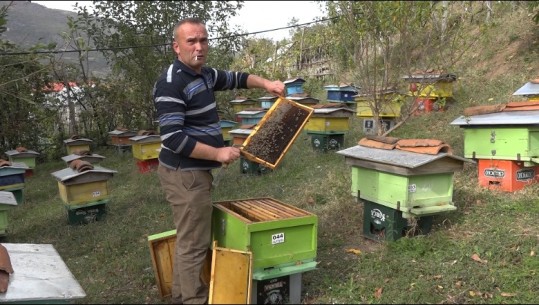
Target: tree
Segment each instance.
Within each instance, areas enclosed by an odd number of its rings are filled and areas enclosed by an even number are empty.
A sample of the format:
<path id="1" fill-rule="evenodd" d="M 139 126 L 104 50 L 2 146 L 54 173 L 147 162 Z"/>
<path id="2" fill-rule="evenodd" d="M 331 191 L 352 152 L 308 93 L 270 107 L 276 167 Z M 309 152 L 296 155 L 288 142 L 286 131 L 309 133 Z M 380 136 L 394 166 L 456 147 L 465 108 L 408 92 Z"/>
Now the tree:
<path id="1" fill-rule="evenodd" d="M 155 119 L 155 112 L 152 96 L 152 89 L 155 81 L 164 68 L 168 66 L 175 56 L 171 49 L 173 27 L 182 18 L 195 16 L 205 21 L 209 32 L 211 45 L 208 64 L 218 67 L 224 67 L 232 59 L 236 44 L 236 39 L 229 34 L 229 26 L 228 21 L 242 6 L 241 1 L 93 1 L 94 8 L 91 14 L 86 7 L 79 8 L 79 16 L 88 26 L 87 31 L 95 46 L 100 50 L 112 67 L 112 76 L 108 82 L 114 84 L 121 84 L 130 89 L 125 92 L 125 97 L 118 101 L 107 98 L 107 103 L 121 104 L 137 110 L 136 116 L 144 118 L 144 124 L 138 128 L 151 128 Z M 211 39 L 226 35 L 229 39 Z M 136 119 L 137 124 L 141 120 Z"/>

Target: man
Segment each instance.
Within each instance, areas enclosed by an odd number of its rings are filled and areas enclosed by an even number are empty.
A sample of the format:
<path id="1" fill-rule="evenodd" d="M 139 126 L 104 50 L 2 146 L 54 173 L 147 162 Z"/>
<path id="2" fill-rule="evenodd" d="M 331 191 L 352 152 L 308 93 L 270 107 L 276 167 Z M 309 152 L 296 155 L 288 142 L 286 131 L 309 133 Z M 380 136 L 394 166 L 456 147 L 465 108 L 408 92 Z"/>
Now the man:
<path id="1" fill-rule="evenodd" d="M 172 298 L 174 302 L 189 304 L 199 304 L 207 302 L 208 294 L 208 287 L 201 279 L 200 275 L 207 251 L 211 243 L 211 223 L 212 205 L 210 192 L 213 179 L 211 170 L 230 163 L 239 158 L 241 152 L 235 147 L 225 147 L 220 127 L 215 98 L 214 91 L 238 88 L 261 88 L 274 95 L 283 95 L 284 85 L 281 81 L 271 81 L 258 76 L 240 72 L 223 71 L 204 66 L 208 52 L 208 35 L 204 22 L 195 18 L 188 18 L 179 22 L 174 28 L 173 48 L 178 57 L 159 78 L 154 86 L 154 101 L 158 116 L 162 143 L 159 158 L 158 175 L 168 201 L 172 208 L 177 235 L 173 270 Z"/>

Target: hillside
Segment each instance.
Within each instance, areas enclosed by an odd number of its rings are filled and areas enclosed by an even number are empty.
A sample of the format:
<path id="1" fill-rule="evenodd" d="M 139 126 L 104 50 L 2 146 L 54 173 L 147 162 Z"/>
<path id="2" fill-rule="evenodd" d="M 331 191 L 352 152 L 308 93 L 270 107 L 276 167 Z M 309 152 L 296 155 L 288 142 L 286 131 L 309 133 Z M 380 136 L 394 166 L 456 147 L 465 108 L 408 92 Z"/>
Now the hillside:
<path id="1" fill-rule="evenodd" d="M 73 12 L 48 8 L 38 4 L 27 1 L 13 1 L 11 6 L 8 11 L 7 31 L 2 35 L 11 42 L 24 48 L 32 46 L 38 43 L 47 44 L 54 41 L 57 45 L 56 49 L 62 49 L 64 41 L 60 34 L 67 30 L 67 16 L 75 18 L 77 14 Z M 103 57 L 98 52 L 91 52 L 89 62 L 90 68 L 96 76 L 102 76 L 110 71 Z M 69 63 L 76 63 L 76 57 L 75 53 L 56 54 L 58 59 L 61 59 Z M 8 5 L 11 1 L 0 1 L 0 6 Z"/>

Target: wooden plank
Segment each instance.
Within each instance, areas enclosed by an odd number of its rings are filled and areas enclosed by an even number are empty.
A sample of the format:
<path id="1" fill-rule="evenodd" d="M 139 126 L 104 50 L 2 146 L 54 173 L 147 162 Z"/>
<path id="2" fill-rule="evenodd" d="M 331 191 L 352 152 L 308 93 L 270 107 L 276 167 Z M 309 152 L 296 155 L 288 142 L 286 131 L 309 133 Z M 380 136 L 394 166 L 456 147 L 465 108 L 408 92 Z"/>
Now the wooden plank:
<path id="1" fill-rule="evenodd" d="M 253 202 L 245 202 L 241 204 L 248 208 L 259 212 L 267 218 L 266 220 L 274 220 L 282 218 L 282 217 L 274 212 L 264 208 L 265 207 L 262 207 Z"/>
<path id="2" fill-rule="evenodd" d="M 235 212 L 252 221 L 259 221 L 263 220 L 263 217 L 252 211 L 250 211 L 236 204 L 234 205 L 229 209 Z"/>
<path id="3" fill-rule="evenodd" d="M 293 215 L 294 216 L 299 217 L 306 216 L 303 211 L 298 210 L 290 208 L 290 207 L 271 200 L 265 199 L 263 202 L 278 209 L 280 209 L 289 213 Z"/>
<path id="4" fill-rule="evenodd" d="M 237 202 L 235 205 L 243 211 L 247 213 L 252 213 L 260 221 L 264 221 L 273 220 L 274 218 L 269 215 L 263 210 L 256 209 L 248 204 L 249 203 L 241 202 Z"/>
<path id="5" fill-rule="evenodd" d="M 281 216 L 281 218 L 292 218 L 296 216 L 292 213 L 283 209 L 278 208 L 266 203 L 266 202 L 258 200 L 255 200 L 254 203 L 258 204 L 261 206 L 263 206 L 263 208 L 273 212 L 276 214 Z"/>

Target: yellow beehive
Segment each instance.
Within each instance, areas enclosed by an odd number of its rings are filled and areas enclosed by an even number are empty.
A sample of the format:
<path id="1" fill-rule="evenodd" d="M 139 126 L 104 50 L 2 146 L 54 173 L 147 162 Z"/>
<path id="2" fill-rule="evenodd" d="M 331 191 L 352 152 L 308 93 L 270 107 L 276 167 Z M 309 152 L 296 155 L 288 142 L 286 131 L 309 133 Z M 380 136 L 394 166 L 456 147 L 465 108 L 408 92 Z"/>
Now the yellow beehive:
<path id="1" fill-rule="evenodd" d="M 386 90 L 378 93 L 378 100 L 380 101 L 381 107 L 379 114 L 380 117 L 400 117 L 401 113 L 401 108 L 405 100 L 405 96 L 393 90 Z M 372 95 L 368 94 L 359 94 L 354 97 L 356 104 L 356 116 L 364 118 L 369 118 L 373 117 L 373 113 L 370 105 L 374 103 Z"/>
<path id="2" fill-rule="evenodd" d="M 67 154 L 70 155 L 75 153 L 78 151 L 90 151 L 90 145 L 94 142 L 90 139 L 84 138 L 75 138 L 73 139 L 68 139 L 64 140 L 67 150 Z"/>
<path id="3" fill-rule="evenodd" d="M 304 129 L 308 131 L 335 132 L 348 131 L 350 118 L 353 115 L 354 111 L 346 107 L 341 106 L 337 107 L 322 107 L 325 105 L 315 105 L 313 114 L 305 125 Z"/>
<path id="4" fill-rule="evenodd" d="M 158 157 L 161 146 L 161 140 L 159 135 L 142 135 L 129 138 L 132 144 L 132 152 L 135 159 L 142 160 L 146 160 L 159 158 Z"/>
<path id="5" fill-rule="evenodd" d="M 100 201 L 110 197 L 110 193 L 109 180 L 116 171 L 111 170 L 98 166 L 94 165 L 93 169 L 80 172 L 71 168 L 67 168 L 51 173 L 58 181 L 59 194 L 63 202 L 68 205 L 77 205 Z"/>

